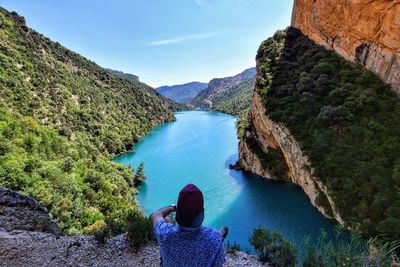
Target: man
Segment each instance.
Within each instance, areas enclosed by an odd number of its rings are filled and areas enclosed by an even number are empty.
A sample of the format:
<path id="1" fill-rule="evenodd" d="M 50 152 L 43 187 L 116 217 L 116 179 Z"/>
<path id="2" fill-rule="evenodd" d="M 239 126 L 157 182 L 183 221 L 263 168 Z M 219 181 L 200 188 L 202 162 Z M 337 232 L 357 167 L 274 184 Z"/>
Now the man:
<path id="1" fill-rule="evenodd" d="M 152 215 L 155 236 L 160 247 L 161 263 L 162 267 L 181 267 L 179 266 L 204 267 L 208 266 L 217 267 L 222 266 L 225 261 L 224 249 L 222 243 L 228 232 L 227 226 L 219 232 L 215 229 L 202 226 L 204 218 L 204 200 L 202 192 L 193 184 L 189 184 L 180 191 L 177 204 L 159 210 Z M 168 215 L 176 210 L 176 217 L 177 225 L 171 224 Z"/>

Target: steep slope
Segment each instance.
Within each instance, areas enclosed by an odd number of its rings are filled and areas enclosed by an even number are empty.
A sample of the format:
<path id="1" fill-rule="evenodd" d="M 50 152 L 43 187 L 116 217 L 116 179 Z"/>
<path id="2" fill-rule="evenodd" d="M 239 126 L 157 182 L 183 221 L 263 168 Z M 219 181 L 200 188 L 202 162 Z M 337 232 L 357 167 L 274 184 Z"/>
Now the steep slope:
<path id="1" fill-rule="evenodd" d="M 171 105 L 150 87 L 135 81 L 125 81 L 109 73 L 94 63 L 50 40 L 26 26 L 24 18 L 0 8 L 0 184 L 23 192 L 40 201 L 43 206 L 60 225 L 63 231 L 69 234 L 77 234 L 88 231 L 110 219 L 122 220 L 127 211 L 137 207 L 132 197 L 133 189 L 131 170 L 109 161 L 112 156 L 128 150 L 137 141 L 157 124 L 174 119 Z"/>
<path id="2" fill-rule="evenodd" d="M 250 68 L 235 76 L 231 77 L 214 79 L 208 84 L 208 88 L 199 94 L 191 103 L 195 108 L 211 108 L 233 114 L 237 114 L 249 107 L 251 103 L 251 97 L 254 86 L 254 80 L 256 72 L 254 68 Z"/>
<path id="3" fill-rule="evenodd" d="M 189 83 L 183 84 L 182 85 L 164 86 L 156 88 L 156 91 L 163 95 L 164 96 L 177 102 L 183 104 L 189 103 L 191 101 L 202 91 L 206 89 L 208 85 L 207 83 L 193 82 Z"/>
<path id="4" fill-rule="evenodd" d="M 391 1 L 383 0 L 372 1 L 368 0 L 343 1 L 335 0 L 316 0 L 312 1 L 304 0 L 295 0 L 292 18 L 292 26 L 298 28 L 313 41 L 330 49 L 333 49 L 348 60 L 357 61 L 379 75 L 383 81 L 391 85 L 393 89 L 400 97 L 400 0 L 395 0 Z"/>
<path id="5" fill-rule="evenodd" d="M 257 55 L 257 74 L 255 91 L 249 120 L 240 143 L 240 156 L 239 163 L 244 169 L 268 178 L 293 182 L 302 188 L 316 207 L 327 216 L 335 219 L 342 224 L 370 236 L 382 234 L 389 239 L 400 239 L 400 195 L 398 191 L 400 187 L 400 102 L 395 95 L 376 75 L 357 64 L 350 63 L 333 52 L 313 43 L 297 29 L 291 28 L 276 34 L 261 45 Z"/>

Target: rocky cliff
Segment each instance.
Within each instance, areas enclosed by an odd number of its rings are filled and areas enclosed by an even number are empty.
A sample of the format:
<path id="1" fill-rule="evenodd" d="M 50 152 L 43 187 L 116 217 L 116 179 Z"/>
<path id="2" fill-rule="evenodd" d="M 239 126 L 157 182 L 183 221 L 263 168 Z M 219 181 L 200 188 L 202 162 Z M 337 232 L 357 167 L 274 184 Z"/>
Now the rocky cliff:
<path id="1" fill-rule="evenodd" d="M 287 165 L 287 176 L 290 182 L 300 186 L 310 199 L 312 204 L 322 213 L 327 217 L 335 219 L 342 224 L 345 224 L 337 210 L 333 201 L 329 194 L 327 189 L 319 179 L 314 176 L 309 159 L 302 151 L 299 144 L 284 125 L 275 122 L 270 119 L 259 95 L 257 91 L 254 94 L 252 106 L 250 112 L 250 118 L 249 123 L 242 141 L 239 147 L 239 165 L 245 170 L 256 174 L 266 178 L 278 180 L 283 177 L 279 177 L 270 169 L 274 166 L 269 162 L 263 162 L 263 156 L 275 150 L 281 152 Z M 330 208 L 323 207 L 317 203 L 317 198 L 326 198 L 329 202 Z M 254 142 L 258 143 L 254 146 Z"/>
<path id="2" fill-rule="evenodd" d="M 306 35 L 317 43 L 331 49 L 333 49 L 348 60 L 357 61 L 379 75 L 382 80 L 391 85 L 394 90 L 400 97 L 400 0 L 395 0 L 391 1 L 385 0 L 379 0 L 375 1 L 367 0 L 353 0 L 349 1 L 329 0 L 295 0 L 294 5 L 292 19 L 292 26 L 298 28 Z"/>
<path id="3" fill-rule="evenodd" d="M 30 197 L 24 196 L 13 190 L 0 186 L 0 229 L 3 229 L 7 231 L 20 230 L 43 232 L 60 236 L 61 232 L 58 226 L 40 206 L 38 202 Z"/>
<path id="4" fill-rule="evenodd" d="M 240 143 L 239 167 L 269 179 L 277 179 L 291 182 L 300 186 L 308 196 L 312 204 L 325 215 L 350 228 L 356 229 L 368 236 L 383 234 L 395 239 L 400 239 L 400 196 L 396 188 L 400 188 L 400 116 L 400 102 L 394 93 L 374 74 L 361 65 L 348 62 L 333 51 L 316 44 L 295 28 L 289 28 L 285 31 L 279 31 L 271 38 L 262 43 L 257 54 L 257 71 L 254 96 L 247 124 L 244 129 Z"/>

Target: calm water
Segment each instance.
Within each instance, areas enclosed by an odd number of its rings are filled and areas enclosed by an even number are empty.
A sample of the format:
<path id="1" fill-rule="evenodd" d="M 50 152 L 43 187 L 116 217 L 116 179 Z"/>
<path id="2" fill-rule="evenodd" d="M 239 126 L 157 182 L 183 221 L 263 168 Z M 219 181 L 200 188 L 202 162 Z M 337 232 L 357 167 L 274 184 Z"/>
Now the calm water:
<path id="1" fill-rule="evenodd" d="M 231 242 L 236 241 L 245 249 L 250 250 L 249 238 L 254 228 L 260 226 L 280 231 L 288 238 L 295 243 L 303 242 L 305 235 L 316 239 L 322 227 L 331 235 L 334 225 L 331 221 L 326 219 L 310 204 L 309 200 L 300 188 L 290 184 L 270 181 L 256 176 L 229 169 L 228 165 L 237 161 L 238 142 L 235 125 L 235 117 L 217 112 L 193 111 L 176 113 L 177 121 L 162 125 L 155 129 L 145 138 L 135 146 L 134 152 L 120 156 L 114 160 L 126 165 L 131 164 L 135 169 L 141 162 L 145 163 L 146 182 L 140 189 L 137 199 L 143 211 L 148 215 L 159 208 L 176 202 L 178 193 L 182 187 L 189 183 L 194 183 L 202 190 L 205 198 L 205 225 L 219 228 L 224 225 L 229 226 L 229 235 L 227 240 Z"/>

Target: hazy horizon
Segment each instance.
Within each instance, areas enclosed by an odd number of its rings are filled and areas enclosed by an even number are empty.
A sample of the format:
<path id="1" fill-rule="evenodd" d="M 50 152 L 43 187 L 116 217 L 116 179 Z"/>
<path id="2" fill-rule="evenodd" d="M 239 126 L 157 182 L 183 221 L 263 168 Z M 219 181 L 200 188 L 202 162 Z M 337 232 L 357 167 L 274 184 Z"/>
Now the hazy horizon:
<path id="1" fill-rule="evenodd" d="M 26 18 L 28 26 L 102 66 L 139 76 L 140 80 L 154 87 L 183 84 L 195 81 L 207 83 L 212 79 L 236 75 L 244 70 L 255 66 L 255 55 L 261 42 L 272 35 L 275 31 L 289 26 L 290 22 L 293 0 L 276 1 L 256 0 L 163 0 L 156 3 L 123 0 L 115 2 L 89 0 L 82 2 L 76 0 L 62 1 L 38 0 L 34 3 L 26 0 L 0 0 L 0 5 L 10 11 L 15 11 Z"/>

